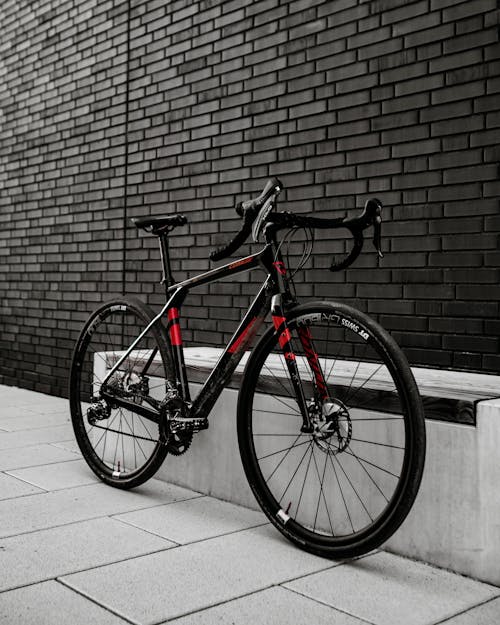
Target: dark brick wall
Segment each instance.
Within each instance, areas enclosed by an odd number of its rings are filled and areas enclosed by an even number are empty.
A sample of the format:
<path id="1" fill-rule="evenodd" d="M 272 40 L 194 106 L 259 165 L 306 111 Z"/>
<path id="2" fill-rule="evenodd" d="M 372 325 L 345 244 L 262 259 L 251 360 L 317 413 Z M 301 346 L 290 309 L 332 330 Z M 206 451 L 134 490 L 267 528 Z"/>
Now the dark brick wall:
<path id="1" fill-rule="evenodd" d="M 268 175 L 278 175 L 286 186 L 281 207 L 333 216 L 355 213 L 372 194 L 384 201 L 384 258 L 378 266 L 370 244 L 353 269 L 334 275 L 325 270 L 333 253 L 345 250 L 345 239 L 318 234 L 314 258 L 297 278 L 301 296 L 341 298 L 376 316 L 404 348 L 412 364 L 499 372 L 500 224 L 498 171 L 500 128 L 499 12 L 496 0 L 409 0 L 256 1 L 36 0 L 30 3 L 2 2 L 0 20 L 0 381 L 65 395 L 68 360 L 80 325 L 95 304 L 122 290 L 141 294 L 154 306 L 163 300 L 155 240 L 136 234 L 129 217 L 175 211 L 186 213 L 191 223 L 172 237 L 173 264 L 179 279 L 209 268 L 208 252 L 238 229 L 234 203 L 259 191 Z M 183 331 L 190 342 L 217 344 L 228 337 L 260 276 L 246 275 L 236 284 L 221 283 L 193 293 L 184 309 L 190 319 Z M 291 246 L 292 263 L 301 253 L 299 242 Z"/>

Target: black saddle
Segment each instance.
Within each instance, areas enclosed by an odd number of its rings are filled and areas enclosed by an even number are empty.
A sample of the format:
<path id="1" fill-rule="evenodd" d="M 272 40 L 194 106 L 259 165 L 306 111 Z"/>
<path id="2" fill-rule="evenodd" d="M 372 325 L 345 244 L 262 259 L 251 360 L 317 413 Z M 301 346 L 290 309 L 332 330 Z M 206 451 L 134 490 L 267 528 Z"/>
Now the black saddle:
<path id="1" fill-rule="evenodd" d="M 169 215 L 154 217 L 132 218 L 132 221 L 136 227 L 154 235 L 160 236 L 168 233 L 178 226 L 184 226 L 187 222 L 187 218 L 183 215 L 179 215 Z"/>

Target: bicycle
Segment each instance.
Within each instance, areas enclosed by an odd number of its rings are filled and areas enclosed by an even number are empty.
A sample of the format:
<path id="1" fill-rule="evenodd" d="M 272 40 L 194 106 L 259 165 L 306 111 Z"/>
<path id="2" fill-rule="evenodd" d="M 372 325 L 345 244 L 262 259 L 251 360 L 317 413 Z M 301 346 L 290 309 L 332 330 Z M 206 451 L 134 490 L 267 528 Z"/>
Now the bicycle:
<path id="1" fill-rule="evenodd" d="M 299 304 L 293 290 L 293 274 L 286 265 L 282 246 L 288 235 L 278 240 L 278 232 L 308 231 L 306 258 L 312 251 L 312 229 L 347 229 L 352 245 L 343 258 L 333 260 L 331 271 L 349 267 L 361 252 L 366 228 L 374 227 L 373 243 L 381 257 L 381 204 L 376 198 L 368 201 L 359 217 L 326 219 L 277 210 L 277 198 L 284 186 L 274 177 L 257 198 L 237 204 L 237 214 L 244 219 L 241 229 L 227 245 L 211 254 L 212 261 L 229 257 L 253 234 L 254 241 L 264 238 L 262 250 L 177 283 L 173 281 L 167 235 L 188 221 L 182 214 L 133 219 L 137 228 L 158 236 L 167 301 L 158 315 L 136 297 L 122 296 L 100 306 L 88 319 L 75 346 L 70 375 L 70 402 L 73 427 L 81 452 L 92 470 L 105 483 L 120 488 L 132 488 L 146 481 L 156 472 L 168 454 L 175 457 L 188 451 L 195 433 L 208 427 L 208 414 L 270 311 L 273 324 L 264 332 L 247 358 L 238 398 L 237 415 L 238 444 L 245 473 L 256 500 L 273 525 L 297 546 L 324 557 L 341 558 L 358 556 L 380 546 L 401 525 L 415 500 L 423 471 L 425 451 L 425 430 L 422 403 L 406 358 L 389 334 L 367 315 L 342 302 L 319 301 Z M 200 391 L 191 399 L 184 357 L 179 311 L 190 289 L 261 267 L 266 272 L 266 279 Z"/>

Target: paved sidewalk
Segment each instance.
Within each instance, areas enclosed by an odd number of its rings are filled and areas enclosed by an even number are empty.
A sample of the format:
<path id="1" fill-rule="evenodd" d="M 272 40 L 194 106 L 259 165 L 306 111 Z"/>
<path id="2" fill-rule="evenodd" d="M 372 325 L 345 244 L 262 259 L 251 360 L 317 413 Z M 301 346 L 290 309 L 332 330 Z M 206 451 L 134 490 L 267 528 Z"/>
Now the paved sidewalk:
<path id="1" fill-rule="evenodd" d="M 75 448 L 66 400 L 0 385 L 0 624 L 17 625 L 159 624 L 168 622 L 180 625 L 219 623 L 245 625 L 287 624 L 342 625 L 422 625 L 442 623 L 449 625 L 495 625 L 500 622 L 500 588 L 379 551 L 352 562 L 338 563 L 306 554 L 285 541 L 261 514 L 154 479 L 134 491 L 122 492 L 97 482 Z"/>

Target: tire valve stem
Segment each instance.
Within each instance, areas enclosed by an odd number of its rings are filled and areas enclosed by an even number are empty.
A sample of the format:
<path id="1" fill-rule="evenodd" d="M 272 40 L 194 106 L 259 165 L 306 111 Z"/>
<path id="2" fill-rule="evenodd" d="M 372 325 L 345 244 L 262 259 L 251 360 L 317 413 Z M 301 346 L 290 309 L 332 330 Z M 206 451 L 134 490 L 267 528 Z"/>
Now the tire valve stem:
<path id="1" fill-rule="evenodd" d="M 291 501 L 287 504 L 289 505 L 287 507 L 285 512 L 288 516 L 289 511 L 291 507 L 292 502 Z"/>
<path id="2" fill-rule="evenodd" d="M 120 472 L 120 460 L 118 460 L 117 463 L 117 471 Z"/>

